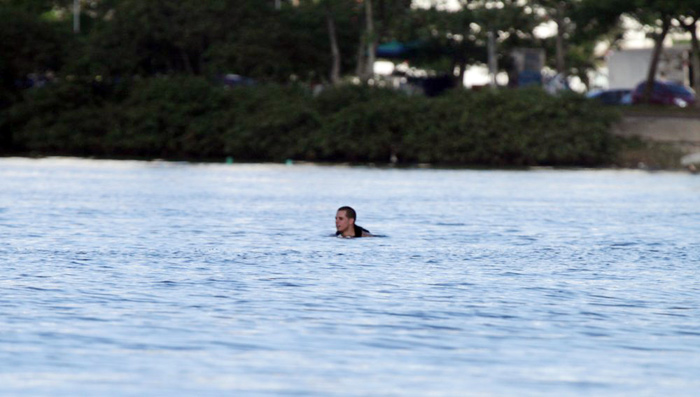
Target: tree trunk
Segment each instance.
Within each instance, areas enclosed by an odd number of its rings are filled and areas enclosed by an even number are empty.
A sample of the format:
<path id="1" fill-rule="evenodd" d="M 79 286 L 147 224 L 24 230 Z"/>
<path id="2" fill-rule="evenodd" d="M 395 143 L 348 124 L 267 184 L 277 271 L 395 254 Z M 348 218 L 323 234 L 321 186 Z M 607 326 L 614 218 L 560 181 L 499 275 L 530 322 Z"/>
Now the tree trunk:
<path id="1" fill-rule="evenodd" d="M 365 69 L 366 51 L 366 47 L 363 34 L 361 34 L 360 45 L 359 45 L 357 58 L 356 75 L 362 79 Z"/>
<path id="2" fill-rule="evenodd" d="M 330 3 L 326 3 L 325 9 L 326 13 L 326 18 L 331 49 L 332 63 L 330 75 L 330 80 L 333 85 L 338 85 L 340 82 L 340 69 L 341 61 L 336 32 L 335 23 L 332 13 Z"/>
<path id="3" fill-rule="evenodd" d="M 488 31 L 487 52 L 487 57 L 488 67 L 490 78 L 490 84 L 491 88 L 496 88 L 497 84 L 496 78 L 498 71 L 498 64 L 496 50 L 496 33 L 492 30 Z"/>
<path id="4" fill-rule="evenodd" d="M 643 103 L 648 103 L 650 99 L 656 74 L 661 53 L 663 49 L 663 43 L 671 25 L 671 17 L 664 17 L 662 21 L 662 31 L 656 39 L 651 61 L 649 66 L 646 84 L 642 100 Z"/>
<path id="5" fill-rule="evenodd" d="M 81 28 L 80 24 L 81 6 L 80 1 L 78 0 L 74 0 L 73 5 L 73 32 L 76 33 L 80 33 Z"/>
<path id="6" fill-rule="evenodd" d="M 365 67 L 365 71 L 363 75 L 363 80 L 368 80 L 374 73 L 374 65 L 376 58 L 376 53 L 377 41 L 374 29 L 373 11 L 372 0 L 364 0 L 365 7 L 366 29 L 366 39 L 367 57 Z"/>
<path id="7" fill-rule="evenodd" d="M 684 25 L 691 35 L 692 55 L 691 60 L 691 64 L 693 76 L 692 86 L 696 93 L 700 92 L 700 41 L 697 35 L 697 19 L 694 19 L 691 24 Z M 700 108 L 700 101 L 696 101 L 695 104 L 696 107 Z"/>
<path id="8" fill-rule="evenodd" d="M 566 56 L 565 51 L 565 43 L 566 23 L 564 18 L 565 12 L 565 6 L 564 2 L 560 1 L 557 3 L 555 21 L 557 26 L 556 45 L 556 63 L 557 73 L 566 78 L 566 69 L 565 60 Z"/>
<path id="9" fill-rule="evenodd" d="M 190 60 L 188 55 L 183 48 L 179 50 L 183 63 L 183 65 L 187 73 L 191 75 L 194 75 L 194 71 Z"/>

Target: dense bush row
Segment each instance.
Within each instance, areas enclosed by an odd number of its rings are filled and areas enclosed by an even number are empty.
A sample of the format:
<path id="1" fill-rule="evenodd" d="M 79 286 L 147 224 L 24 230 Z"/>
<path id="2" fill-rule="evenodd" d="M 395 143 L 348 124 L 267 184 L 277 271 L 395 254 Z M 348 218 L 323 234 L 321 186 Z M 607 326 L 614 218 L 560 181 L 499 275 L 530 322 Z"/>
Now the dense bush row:
<path id="1" fill-rule="evenodd" d="M 64 155 L 205 160 L 221 160 L 229 156 L 242 161 L 282 161 L 286 159 L 339 162 L 389 162 L 392 157 L 404 164 L 421 163 L 498 166 L 547 165 L 593 166 L 609 164 L 616 156 L 615 139 L 608 133 L 615 114 L 577 95 L 552 96 L 538 89 L 472 92 L 461 90 L 436 98 L 409 96 L 390 90 L 356 86 L 328 89 L 315 97 L 306 88 L 261 85 L 228 89 L 196 77 L 164 77 L 112 84 L 75 80 L 26 91 L 24 100 L 4 113 L 10 137 L 6 137 L 15 152 L 38 155 Z"/>

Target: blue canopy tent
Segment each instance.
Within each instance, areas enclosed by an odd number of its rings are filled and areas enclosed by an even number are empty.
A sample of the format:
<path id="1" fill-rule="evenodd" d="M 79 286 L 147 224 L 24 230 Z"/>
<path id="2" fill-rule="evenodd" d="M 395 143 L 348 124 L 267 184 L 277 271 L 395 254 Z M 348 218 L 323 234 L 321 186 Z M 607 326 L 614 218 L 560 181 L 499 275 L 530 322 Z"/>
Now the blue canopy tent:
<path id="1" fill-rule="evenodd" d="M 402 59 L 415 58 L 419 56 L 419 50 L 424 49 L 426 44 L 417 41 L 413 41 L 405 43 L 394 41 L 378 45 L 376 52 L 377 58 L 393 59 Z M 410 84 L 421 88 L 425 94 L 430 97 L 438 95 L 444 91 L 455 86 L 454 77 L 447 74 L 443 74 L 438 76 L 423 76 L 419 77 L 413 76 L 407 76 Z"/>
<path id="2" fill-rule="evenodd" d="M 376 56 L 382 58 L 404 58 L 409 57 L 415 53 L 420 46 L 420 42 L 414 41 L 406 43 L 402 43 L 397 41 L 392 41 L 390 42 L 381 44 L 377 46 L 376 52 Z"/>

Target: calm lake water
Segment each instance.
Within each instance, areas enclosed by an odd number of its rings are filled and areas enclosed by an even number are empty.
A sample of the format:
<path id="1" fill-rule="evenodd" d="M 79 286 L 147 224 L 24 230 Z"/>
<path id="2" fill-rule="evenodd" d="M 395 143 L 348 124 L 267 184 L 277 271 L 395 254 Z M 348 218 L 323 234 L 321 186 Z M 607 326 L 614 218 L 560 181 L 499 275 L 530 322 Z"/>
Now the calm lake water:
<path id="1" fill-rule="evenodd" d="M 0 394 L 25 396 L 231 396 L 236 395 L 371 396 L 698 395 L 700 380 L 700 177 L 688 174 L 605 170 L 484 171 L 266 165 L 196 165 L 180 163 L 11 158 L 0 161 Z M 352 240 L 333 238 L 335 209 L 349 204 L 358 211 L 358 224 L 384 237 Z"/>

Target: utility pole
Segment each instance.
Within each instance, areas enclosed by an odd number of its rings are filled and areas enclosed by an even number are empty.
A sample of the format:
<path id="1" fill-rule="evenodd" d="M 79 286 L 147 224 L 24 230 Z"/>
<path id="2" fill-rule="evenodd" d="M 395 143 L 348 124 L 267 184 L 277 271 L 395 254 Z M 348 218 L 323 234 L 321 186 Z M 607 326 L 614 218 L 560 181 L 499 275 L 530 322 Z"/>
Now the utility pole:
<path id="1" fill-rule="evenodd" d="M 74 0 L 73 3 L 73 32 L 75 33 L 79 33 L 80 31 L 80 17 L 81 7 L 80 0 Z"/>

